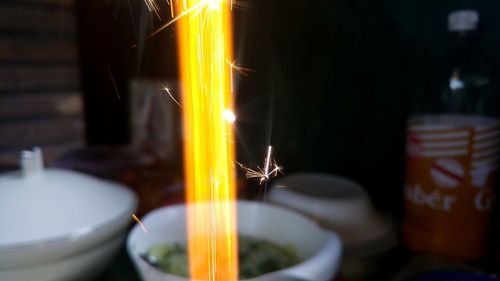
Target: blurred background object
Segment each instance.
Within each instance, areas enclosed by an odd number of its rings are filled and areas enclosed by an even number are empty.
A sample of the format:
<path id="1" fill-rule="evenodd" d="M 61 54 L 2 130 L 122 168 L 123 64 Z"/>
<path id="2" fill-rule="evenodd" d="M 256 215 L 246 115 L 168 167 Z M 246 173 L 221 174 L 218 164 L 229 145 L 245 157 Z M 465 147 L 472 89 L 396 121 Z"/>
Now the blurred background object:
<path id="1" fill-rule="evenodd" d="M 306 215 L 325 228 L 335 231 L 341 237 L 344 247 L 344 252 L 339 275 L 347 280 L 356 280 L 368 278 L 373 278 L 381 266 L 382 261 L 399 243 L 397 237 L 398 230 L 393 218 L 382 215 L 375 210 L 365 190 L 357 183 L 349 179 L 334 175 L 321 173 L 298 173 L 286 175 L 274 182 L 269 193 L 268 200 L 273 203 L 298 211 Z"/>
<path id="2" fill-rule="evenodd" d="M 463 264 L 460 261 L 444 257 L 428 255 L 417 255 L 410 260 L 390 281 L 424 281 L 428 280 L 441 281 L 453 281 L 466 280 L 473 281 L 475 280 L 480 281 L 499 280 L 497 276 L 478 271 L 477 268 Z"/>
<path id="3" fill-rule="evenodd" d="M 444 46 L 447 52 L 433 65 L 432 74 L 422 80 L 423 86 L 411 104 L 407 126 L 407 147 L 405 193 L 405 215 L 403 221 L 403 241 L 411 248 L 417 251 L 445 255 L 468 260 L 478 260 L 485 256 L 488 248 L 492 243 L 490 236 L 493 224 L 492 217 L 498 166 L 500 138 L 500 96 L 492 75 L 493 66 L 489 61 L 491 55 L 487 53 L 480 53 L 485 34 L 483 14 L 478 10 L 466 6 L 455 10 L 450 10 L 442 20 L 446 27 Z"/>
<path id="4" fill-rule="evenodd" d="M 64 151 L 84 145 L 84 132 L 83 109 L 79 75 L 79 62 L 76 20 L 73 0 L 29 0 L 25 1 L 1 1 L 0 6 L 0 135 L 0 170 L 17 169 L 18 151 L 38 145 L 44 150 L 45 160 L 49 164 Z"/>
<path id="5" fill-rule="evenodd" d="M 273 156 L 288 174 L 311 171 L 339 175 L 353 180 L 362 186 L 377 213 L 387 214 L 399 223 L 403 217 L 405 166 L 406 120 L 419 104 L 435 94 L 434 79 L 448 79 L 451 73 L 442 74 L 440 70 L 449 55 L 448 16 L 451 11 L 473 9 L 480 14 L 480 36 L 474 37 L 475 50 L 470 57 L 487 69 L 493 95 L 499 97 L 500 55 L 500 3 L 488 0 L 400 1 L 351 0 L 313 1 L 244 0 L 234 10 L 235 62 L 247 70 L 236 74 L 238 161 L 249 167 L 261 166 L 269 145 L 273 145 Z M 159 1 L 159 16 L 149 11 L 143 0 L 5 0 L 0 3 L 0 170 L 17 168 L 17 151 L 39 145 L 44 149 L 46 162 L 126 183 L 140 195 L 139 213 L 144 213 L 160 205 L 182 202 L 182 165 L 180 161 L 182 137 L 177 117 L 179 96 L 174 26 L 167 28 L 150 38 L 149 34 L 171 17 L 166 2 Z M 385 280 L 416 254 L 402 245 L 385 257 L 378 268 L 381 273 L 368 280 Z M 484 258 L 468 264 L 493 272 L 499 269 L 500 251 L 489 248 Z M 254 197 L 268 188 L 241 176 L 240 182 L 246 196 Z M 111 280 L 121 271 L 119 265 L 101 279 Z M 500 245 L 499 231 L 488 234 Z M 491 216 L 499 222 L 498 209 Z M 492 108 L 499 109 L 498 104 L 491 103 Z"/>

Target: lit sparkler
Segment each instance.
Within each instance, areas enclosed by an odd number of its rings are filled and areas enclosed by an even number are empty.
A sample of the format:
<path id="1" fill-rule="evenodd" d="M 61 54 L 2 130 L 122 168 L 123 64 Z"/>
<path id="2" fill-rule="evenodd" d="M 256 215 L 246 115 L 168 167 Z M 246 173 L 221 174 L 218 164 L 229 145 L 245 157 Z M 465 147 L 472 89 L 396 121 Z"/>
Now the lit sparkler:
<path id="1" fill-rule="evenodd" d="M 140 220 L 134 213 L 132 216 L 132 217 L 140 226 L 145 233 L 148 234 L 148 232 L 146 228 L 142 222 Z"/>
<path id="2" fill-rule="evenodd" d="M 230 80 L 232 68 L 225 62 L 232 59 L 232 43 L 230 5 L 229 0 L 179 0 L 179 4 L 175 4 L 176 16 L 149 36 L 153 36 L 167 26 L 177 21 L 178 46 L 182 88 L 182 111 L 184 119 L 184 159 L 186 183 L 186 198 L 189 204 L 187 213 L 188 251 L 191 280 L 237 280 L 238 274 L 236 219 L 236 180 L 232 165 L 234 157 L 234 124 L 235 120 Z"/>

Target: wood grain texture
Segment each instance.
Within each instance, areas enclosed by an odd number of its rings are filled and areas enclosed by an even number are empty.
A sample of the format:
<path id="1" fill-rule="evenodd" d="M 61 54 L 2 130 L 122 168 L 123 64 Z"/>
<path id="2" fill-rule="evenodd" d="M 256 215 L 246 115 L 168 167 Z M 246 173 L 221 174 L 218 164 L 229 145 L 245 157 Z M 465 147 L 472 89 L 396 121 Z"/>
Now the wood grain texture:
<path id="1" fill-rule="evenodd" d="M 79 81 L 79 60 L 74 0 L 1 0 L 0 5 L 0 170 L 18 168 L 18 158 L 21 150 L 30 149 L 34 146 L 39 146 L 43 149 L 45 162 L 49 165 L 62 153 L 68 150 L 84 146 L 84 136 L 83 107 Z"/>
<path id="2" fill-rule="evenodd" d="M 83 139 L 83 135 L 84 124 L 80 117 L 73 118 L 65 117 L 64 118 L 50 119 L 30 120 L 11 122 L 4 122 L 0 124 L 0 147 L 6 150 L 11 150 L 29 146 L 41 145 L 69 141 L 75 141 Z"/>
<path id="3" fill-rule="evenodd" d="M 49 92 L 35 93 L 31 94 L 13 95 L 4 96 L 0 95 L 0 121 L 6 121 L 20 119 L 33 119 L 46 117 L 78 116 L 82 114 L 83 103 L 80 93 L 76 91 L 70 91 L 72 92 L 53 93 Z"/>
<path id="4" fill-rule="evenodd" d="M 38 91 L 75 89 L 79 88 L 79 72 L 77 64 L 61 65 L 16 65 L 0 64 L 0 92 Z"/>
<path id="5" fill-rule="evenodd" d="M 9 32 L 49 33 L 62 35 L 75 34 L 76 30 L 76 22 L 73 13 L 66 9 L 43 9 L 31 6 L 15 5 L 4 5 L 0 4 L 0 31 Z"/>
<path id="6" fill-rule="evenodd" d="M 77 45 L 74 40 L 22 40 L 0 39 L 0 63 L 9 63 L 13 62 L 18 63 L 47 63 L 70 62 L 78 62 L 78 54 Z"/>

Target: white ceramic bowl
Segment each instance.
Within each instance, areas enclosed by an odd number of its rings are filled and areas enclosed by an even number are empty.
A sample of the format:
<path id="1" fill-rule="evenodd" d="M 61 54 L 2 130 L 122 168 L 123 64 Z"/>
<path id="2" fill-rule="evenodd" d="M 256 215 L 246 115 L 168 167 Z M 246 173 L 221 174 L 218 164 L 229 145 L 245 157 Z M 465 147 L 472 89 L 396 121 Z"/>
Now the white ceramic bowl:
<path id="1" fill-rule="evenodd" d="M 294 246 L 302 262 L 296 265 L 277 272 L 267 274 L 248 280 L 276 280 L 276 274 L 281 274 L 307 280 L 323 281 L 330 280 L 336 274 L 340 261 L 342 248 L 340 239 L 335 233 L 324 230 L 304 216 L 277 206 L 253 201 L 238 201 L 237 205 L 238 213 L 238 232 L 252 237 L 266 239 L 278 244 Z M 155 210 L 144 217 L 142 221 L 148 231 L 147 235 L 137 224 L 131 231 L 127 240 L 127 250 L 141 276 L 144 281 L 187 281 L 188 279 L 165 273 L 153 267 L 143 260 L 139 255 L 146 253 L 153 244 L 162 243 L 185 243 L 186 239 L 185 225 L 186 205 L 181 204 Z"/>
<path id="2" fill-rule="evenodd" d="M 344 254 L 341 269 L 341 275 L 347 279 L 362 280 L 370 280 L 369 276 L 375 272 L 380 265 L 381 257 L 388 251 L 397 245 L 397 229 L 389 219 L 380 215 L 373 207 L 367 193 L 361 185 L 349 179 L 336 175 L 320 173 L 299 173 L 287 175 L 274 182 L 267 198 L 271 202 L 300 212 L 308 216 L 319 224 L 338 233 L 344 243 Z"/>
<path id="3" fill-rule="evenodd" d="M 28 163 L 23 166 L 23 170 L 0 175 L 0 212 L 4 214 L 0 228 L 0 281 L 64 281 L 87 280 L 98 275 L 111 259 L 125 237 L 126 230 L 131 221 L 131 215 L 137 204 L 137 199 L 134 193 L 121 185 L 79 173 L 60 169 L 45 169 L 38 163 Z"/>
<path id="4" fill-rule="evenodd" d="M 392 231 L 392 225 L 378 214 L 374 209 L 368 195 L 361 185 L 349 179 L 339 176 L 320 173 L 298 173 L 285 176 L 273 183 L 272 188 L 268 196 L 268 201 L 304 213 L 321 225 L 329 229 L 335 230 L 341 237 L 347 247 L 367 242 L 371 242 L 387 235 Z"/>

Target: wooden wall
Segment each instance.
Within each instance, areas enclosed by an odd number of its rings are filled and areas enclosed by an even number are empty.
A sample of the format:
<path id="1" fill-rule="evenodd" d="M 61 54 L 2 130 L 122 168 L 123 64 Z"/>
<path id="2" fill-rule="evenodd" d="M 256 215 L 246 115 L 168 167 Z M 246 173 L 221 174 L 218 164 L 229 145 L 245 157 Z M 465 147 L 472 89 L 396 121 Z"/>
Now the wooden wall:
<path id="1" fill-rule="evenodd" d="M 0 169 L 9 169 L 17 166 L 17 158 L 20 150 L 29 149 L 36 145 L 43 149 L 46 164 L 50 164 L 61 152 L 83 145 L 83 136 L 84 128 L 82 114 L 82 100 L 80 94 L 77 38 L 75 14 L 73 0 L 1 0 L 0 5 Z"/>

